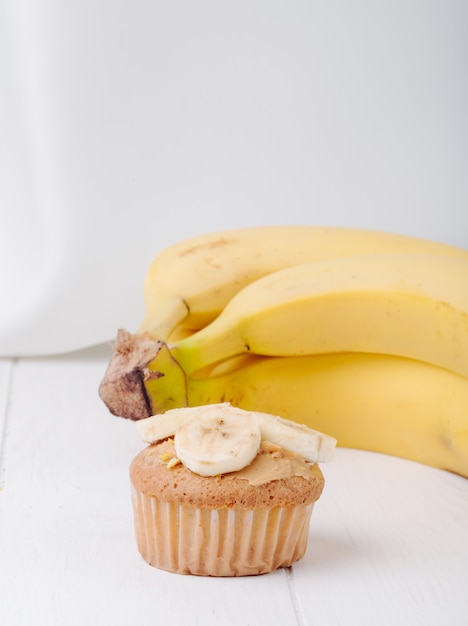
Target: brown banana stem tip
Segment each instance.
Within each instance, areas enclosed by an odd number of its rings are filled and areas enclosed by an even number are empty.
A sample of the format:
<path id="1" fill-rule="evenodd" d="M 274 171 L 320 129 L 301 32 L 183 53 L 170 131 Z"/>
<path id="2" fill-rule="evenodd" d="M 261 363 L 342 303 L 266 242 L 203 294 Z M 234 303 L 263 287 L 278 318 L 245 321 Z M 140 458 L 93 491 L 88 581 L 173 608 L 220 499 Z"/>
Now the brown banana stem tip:
<path id="1" fill-rule="evenodd" d="M 149 370 L 148 365 L 157 356 L 164 344 L 162 341 L 156 340 L 147 333 L 133 334 L 124 329 L 119 329 L 115 341 L 113 354 L 98 390 L 99 396 L 112 414 L 118 416 L 133 420 L 138 420 L 152 415 L 151 403 L 145 388 L 145 381 L 163 376 L 161 372 Z"/>

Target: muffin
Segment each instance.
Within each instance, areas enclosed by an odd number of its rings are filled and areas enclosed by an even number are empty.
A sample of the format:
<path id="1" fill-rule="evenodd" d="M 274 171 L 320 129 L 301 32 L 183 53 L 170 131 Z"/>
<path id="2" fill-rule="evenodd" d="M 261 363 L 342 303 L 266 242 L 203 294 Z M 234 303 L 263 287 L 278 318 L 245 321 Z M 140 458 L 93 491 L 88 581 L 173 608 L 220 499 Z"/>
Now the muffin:
<path id="1" fill-rule="evenodd" d="M 337 444 L 333 438 L 293 422 L 267 414 L 247 411 L 223 404 L 177 409 L 136 422 L 139 433 L 149 445 L 134 458 L 130 467 L 130 475 L 137 547 L 143 558 L 152 566 L 175 573 L 210 576 L 239 576 L 263 574 L 292 564 L 304 555 L 308 541 L 309 523 L 313 508 L 324 487 L 324 479 L 317 462 L 329 461 Z"/>

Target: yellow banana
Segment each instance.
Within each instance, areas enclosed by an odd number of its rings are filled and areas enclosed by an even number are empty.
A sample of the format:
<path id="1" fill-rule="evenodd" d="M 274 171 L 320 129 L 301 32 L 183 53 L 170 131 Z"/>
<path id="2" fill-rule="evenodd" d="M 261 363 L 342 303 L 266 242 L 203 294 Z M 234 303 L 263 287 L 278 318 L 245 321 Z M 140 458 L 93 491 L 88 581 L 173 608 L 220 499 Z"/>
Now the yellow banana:
<path id="1" fill-rule="evenodd" d="M 137 420 L 173 408 L 229 401 L 240 408 L 264 411 L 292 419 L 336 437 L 340 446 L 360 448 L 399 456 L 468 476 L 468 251 L 420 239 L 354 229 L 279 226 L 226 232 L 194 238 L 167 249 L 152 264 L 145 283 L 146 318 L 137 334 L 119 331 L 114 354 L 98 391 L 112 413 Z"/>
<path id="2" fill-rule="evenodd" d="M 365 352 L 397 355 L 428 362 L 468 378 L 468 260 L 460 258 L 408 253 L 334 258 L 284 269 L 259 279 L 234 296 L 217 318 L 205 328 L 172 344 L 171 353 L 187 375 L 244 352 L 269 356 L 293 356 L 345 352 Z"/>
<path id="3" fill-rule="evenodd" d="M 368 450 L 397 456 L 460 474 L 468 478 L 468 380 L 441 368 L 407 358 L 373 354 L 337 354 L 297 357 L 246 357 L 223 374 L 201 379 L 187 379 L 188 404 L 195 405 L 226 401 L 247 410 L 260 410 L 294 420 L 335 437 L 339 446 Z M 148 390 L 157 403 L 157 389 L 149 385 Z"/>
<path id="4" fill-rule="evenodd" d="M 360 254 L 415 252 L 450 256 L 468 259 L 468 250 L 429 240 L 385 232 L 361 229 L 313 226 L 284 226 L 280 225 L 229 230 L 196 236 L 170 246 L 158 254 L 148 268 L 144 286 L 144 295 L 146 314 L 139 331 L 148 331 L 156 338 L 166 340 L 179 326 L 184 330 L 198 330 L 216 318 L 233 296 L 247 285 L 261 277 L 281 269 L 322 259 Z"/>

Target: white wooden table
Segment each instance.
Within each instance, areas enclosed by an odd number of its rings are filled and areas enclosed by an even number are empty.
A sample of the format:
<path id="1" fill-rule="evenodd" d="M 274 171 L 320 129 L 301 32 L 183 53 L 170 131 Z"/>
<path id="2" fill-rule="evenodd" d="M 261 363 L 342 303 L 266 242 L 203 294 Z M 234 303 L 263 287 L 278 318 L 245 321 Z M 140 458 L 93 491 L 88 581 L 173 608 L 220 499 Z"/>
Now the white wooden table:
<path id="1" fill-rule="evenodd" d="M 272 626 L 276 625 L 405 626 L 466 626 L 468 622 L 468 480 L 414 463 L 365 452 L 339 449 L 333 462 L 323 466 L 327 485 L 311 519 L 309 550 L 303 560 L 290 569 L 252 578 L 220 579 L 174 575 L 149 567 L 140 557 L 135 546 L 128 477 L 129 462 L 142 447 L 132 423 L 111 416 L 99 399 L 96 391 L 109 357 L 109 348 L 104 346 L 62 357 L 0 361 L 0 626 L 189 625 Z"/>

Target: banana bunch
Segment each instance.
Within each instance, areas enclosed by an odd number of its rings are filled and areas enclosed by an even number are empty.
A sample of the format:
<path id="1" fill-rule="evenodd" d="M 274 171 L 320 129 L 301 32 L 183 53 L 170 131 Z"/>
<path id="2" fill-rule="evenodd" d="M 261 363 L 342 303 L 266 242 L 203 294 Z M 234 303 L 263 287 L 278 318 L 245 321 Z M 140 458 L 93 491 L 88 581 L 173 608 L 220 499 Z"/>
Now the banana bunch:
<path id="1" fill-rule="evenodd" d="M 157 256 L 148 271 L 144 288 L 147 314 L 137 334 L 119 330 L 113 355 L 98 393 L 113 414 L 136 420 L 180 407 L 228 402 L 243 409 L 273 413 L 336 437 L 340 446 L 353 447 L 395 455 L 468 476 L 468 250 L 421 239 L 375 231 L 344 228 L 280 226 L 235 230 L 201 236 L 172 246 Z"/>

